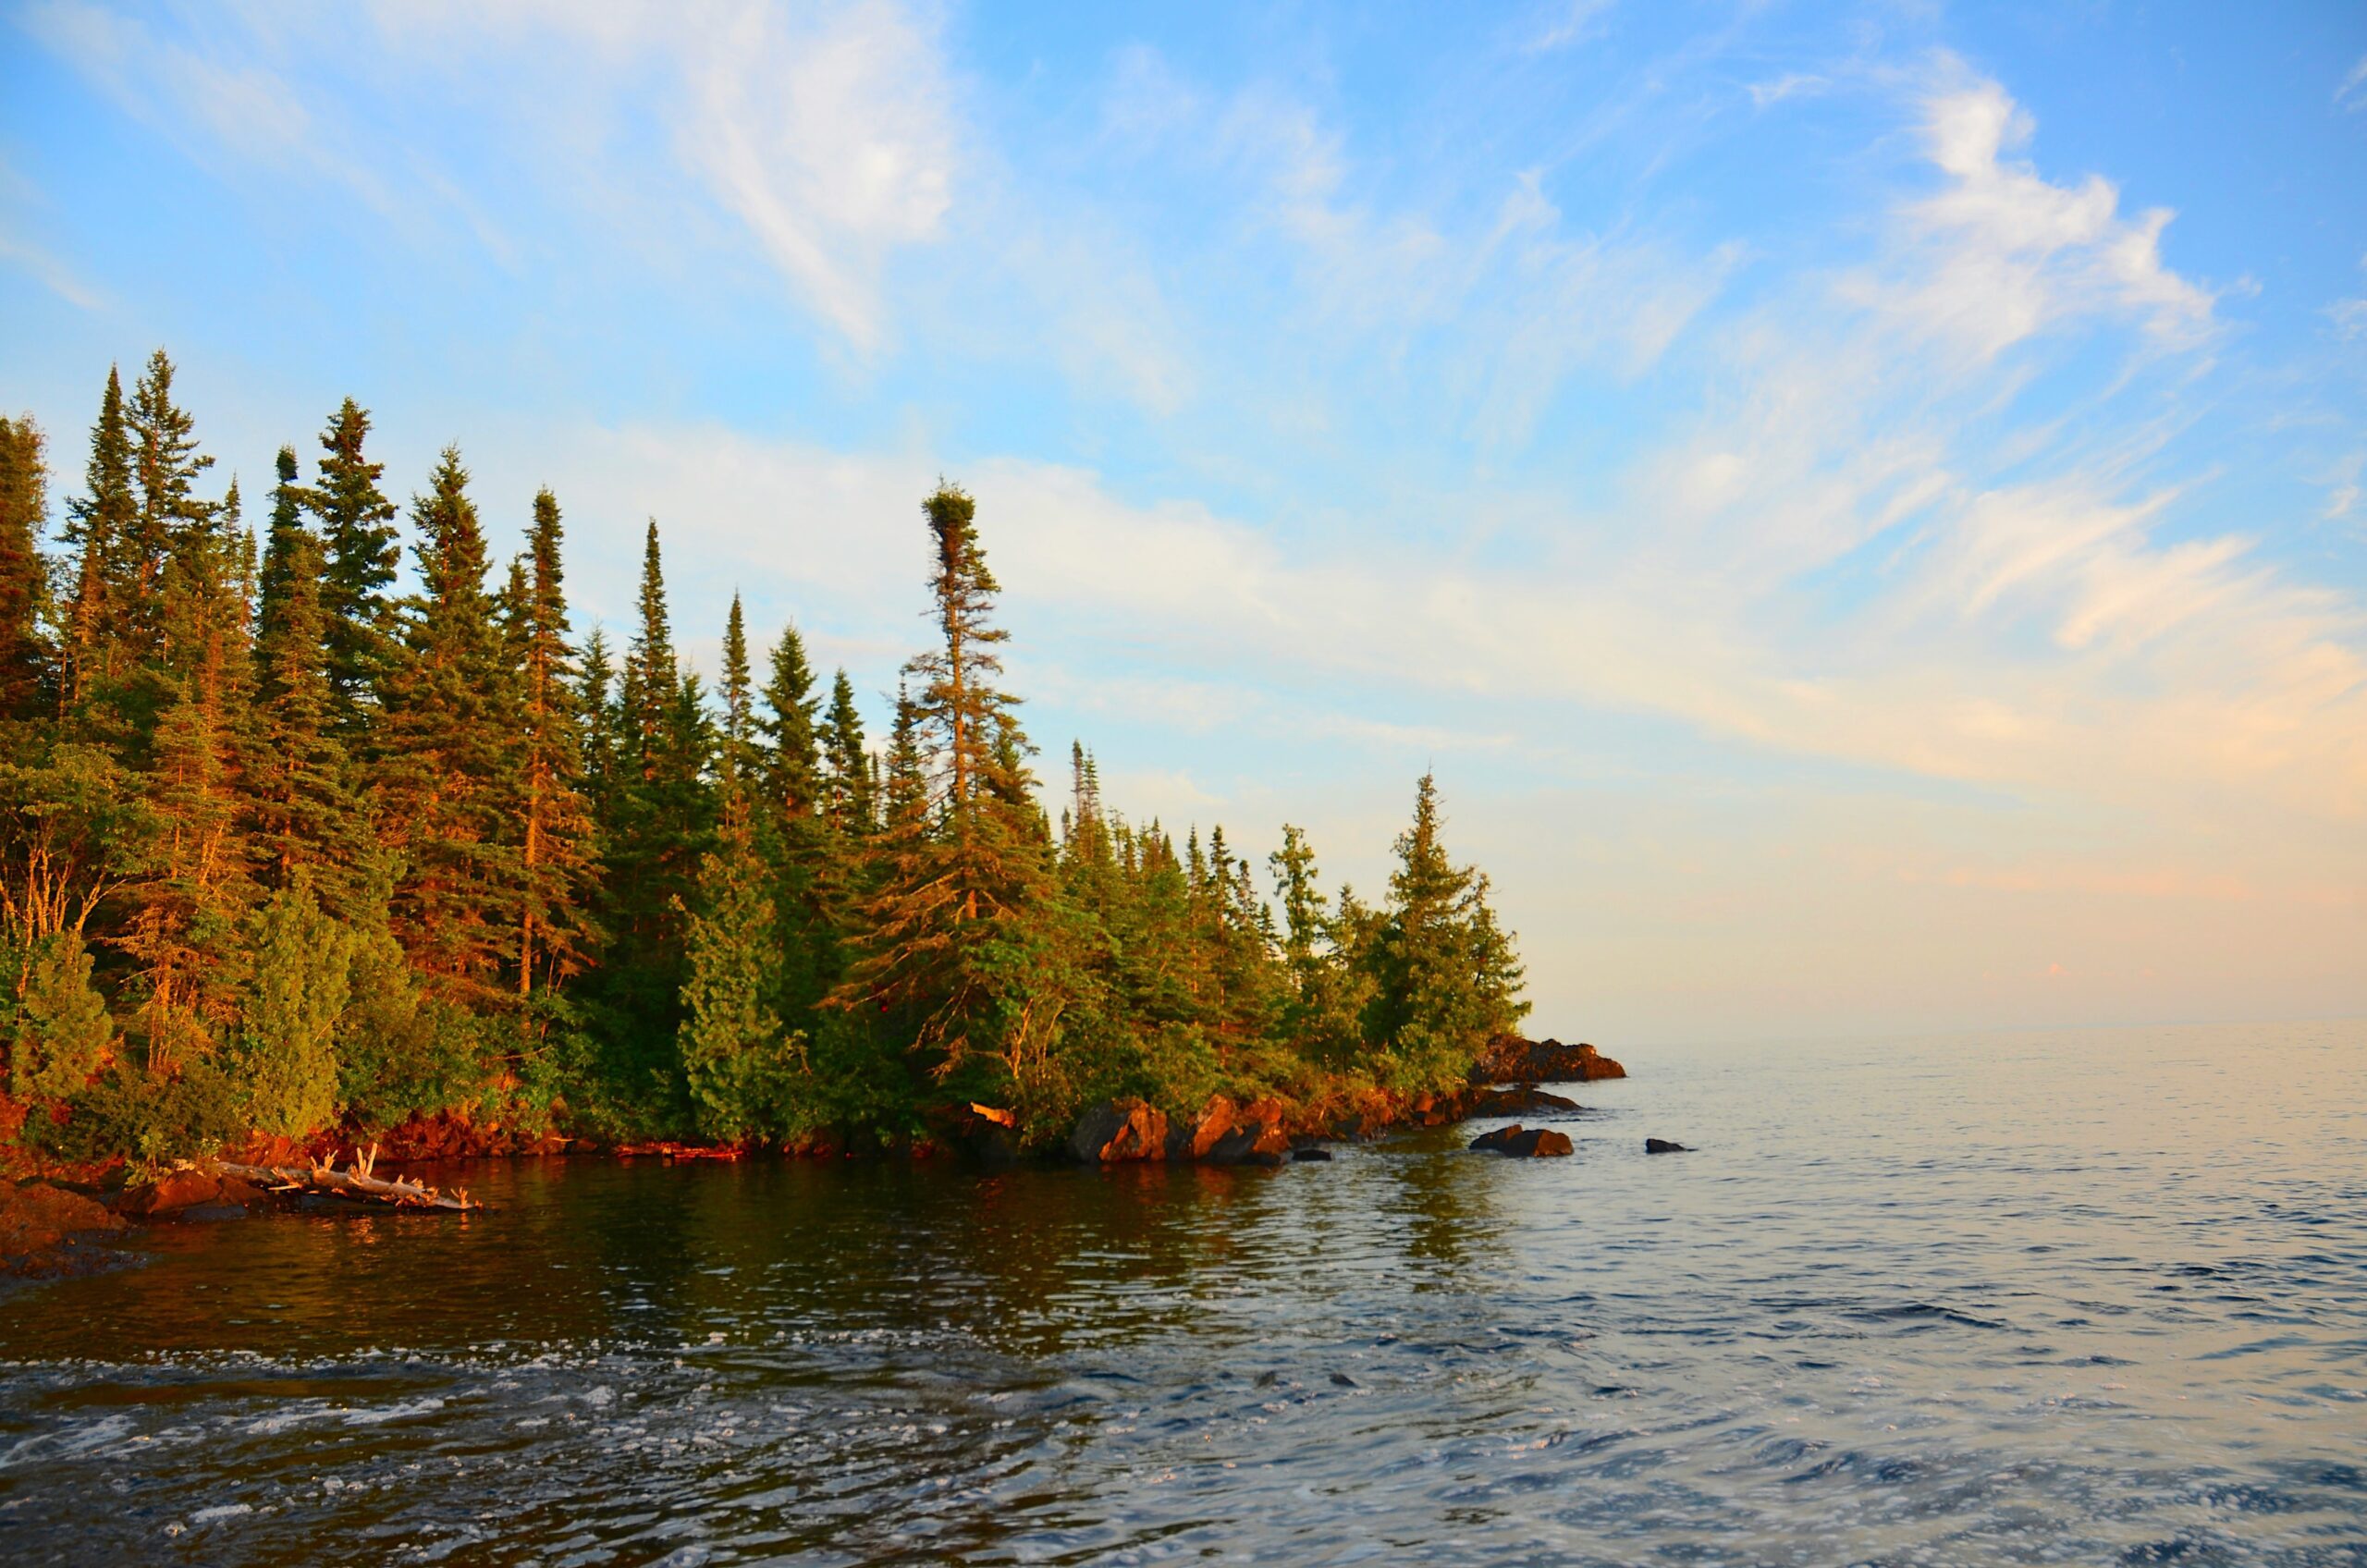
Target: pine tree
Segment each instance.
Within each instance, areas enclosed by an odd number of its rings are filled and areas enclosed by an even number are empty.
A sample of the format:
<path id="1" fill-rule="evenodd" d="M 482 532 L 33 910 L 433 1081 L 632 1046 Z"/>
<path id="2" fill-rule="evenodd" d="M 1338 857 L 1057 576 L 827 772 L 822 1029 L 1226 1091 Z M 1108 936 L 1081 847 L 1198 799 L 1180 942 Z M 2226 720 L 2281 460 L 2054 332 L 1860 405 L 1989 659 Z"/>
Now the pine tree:
<path id="1" fill-rule="evenodd" d="M 39 541 L 48 515 L 43 435 L 29 415 L 15 419 L 0 417 L 0 720 L 30 718 L 52 706 L 55 655 L 44 631 L 50 591 Z"/>
<path id="2" fill-rule="evenodd" d="M 513 660 L 521 673 L 524 790 L 518 983 L 521 995 L 531 995 L 537 982 L 556 986 L 583 970 L 592 936 L 587 906 L 594 857 L 594 818 L 587 790 L 583 710 L 572 671 L 561 558 L 562 528 L 558 503 L 546 488 L 535 496 L 528 555 L 531 563 L 521 593 L 513 590 Z M 595 633 L 584 676 L 605 689 L 607 649 Z M 595 724 L 603 697 L 593 695 Z"/>
<path id="3" fill-rule="evenodd" d="M 497 999 L 501 967 L 511 958 L 521 921 L 521 874 L 517 826 L 522 792 L 519 704 L 492 596 L 486 591 L 487 552 L 458 450 L 448 447 L 412 510 L 423 589 L 409 609 L 376 739 L 379 820 L 403 867 L 393 891 L 392 927 L 414 965 L 460 1000 L 486 1006 Z"/>
<path id="4" fill-rule="evenodd" d="M 322 594 L 337 729 L 350 739 L 360 731 L 375 702 L 377 686 L 399 658 L 397 609 L 386 592 L 395 580 L 399 556 L 396 505 L 379 489 L 385 465 L 367 461 L 363 447 L 371 426 L 369 414 L 348 397 L 331 417 L 319 440 L 324 451 L 315 485 L 305 493 L 305 504 L 317 521 L 326 560 Z"/>

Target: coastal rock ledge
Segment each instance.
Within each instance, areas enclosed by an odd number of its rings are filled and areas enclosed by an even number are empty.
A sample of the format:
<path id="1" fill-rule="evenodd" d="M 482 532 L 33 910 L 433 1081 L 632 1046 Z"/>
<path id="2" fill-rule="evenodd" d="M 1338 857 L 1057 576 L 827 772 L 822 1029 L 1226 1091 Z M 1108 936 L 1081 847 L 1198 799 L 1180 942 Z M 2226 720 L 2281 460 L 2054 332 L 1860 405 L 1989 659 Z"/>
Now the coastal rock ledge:
<path id="1" fill-rule="evenodd" d="M 1624 1078 L 1627 1074 L 1620 1062 L 1602 1055 L 1590 1044 L 1565 1045 L 1555 1039 L 1534 1041 L 1508 1035 L 1496 1040 L 1474 1070 L 1474 1080 L 1502 1083 L 1588 1082 Z"/>

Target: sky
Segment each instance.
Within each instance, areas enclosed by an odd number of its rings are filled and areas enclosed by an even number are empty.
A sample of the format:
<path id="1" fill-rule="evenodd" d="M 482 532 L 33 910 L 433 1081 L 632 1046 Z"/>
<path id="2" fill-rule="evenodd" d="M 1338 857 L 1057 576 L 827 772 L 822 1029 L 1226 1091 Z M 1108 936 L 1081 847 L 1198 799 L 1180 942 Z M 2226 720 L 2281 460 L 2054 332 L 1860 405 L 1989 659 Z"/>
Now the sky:
<path id="1" fill-rule="evenodd" d="M 0 3 L 0 404 L 34 414 L 70 494 L 107 366 L 168 349 L 206 448 L 257 495 L 283 441 L 306 453 L 339 398 L 362 401 L 400 496 L 456 442 L 505 553 L 546 483 L 566 508 L 577 622 L 628 631 L 644 521 L 658 520 L 680 642 L 710 670 L 733 592 L 765 641 L 791 619 L 883 723 L 898 665 L 926 638 L 921 498 L 942 474 L 975 493 L 1029 730 L 1055 783 L 1081 738 L 1127 816 L 1210 827 L 1262 860 L 1287 821 L 1308 828 L 1327 877 L 1377 894 L 1421 773 L 1436 771 L 1453 852 L 1485 868 L 1529 968 L 1533 1032 L 1617 1045 L 2367 1013 L 2367 9 L 2352 4 L 1551 2 L 1497 6 L 468 3 L 155 5 Z"/>

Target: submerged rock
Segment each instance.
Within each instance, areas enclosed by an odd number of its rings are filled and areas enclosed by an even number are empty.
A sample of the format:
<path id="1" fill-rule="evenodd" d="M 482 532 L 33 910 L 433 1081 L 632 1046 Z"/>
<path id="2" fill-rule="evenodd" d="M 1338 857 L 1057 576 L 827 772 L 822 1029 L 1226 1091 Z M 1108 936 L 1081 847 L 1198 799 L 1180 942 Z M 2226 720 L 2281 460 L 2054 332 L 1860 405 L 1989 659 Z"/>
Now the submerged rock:
<path id="1" fill-rule="evenodd" d="M 1291 1153 L 1291 1159 L 1297 1162 L 1329 1162 L 1334 1158 L 1330 1151 L 1319 1147 L 1309 1146 L 1294 1149 Z"/>
<path id="2" fill-rule="evenodd" d="M 91 1198 L 34 1182 L 18 1187 L 0 1182 L 0 1273 L 39 1276 L 76 1272 L 99 1265 L 103 1251 L 78 1250 L 81 1238 L 124 1229 L 125 1220 Z"/>
<path id="3" fill-rule="evenodd" d="M 1567 1156 L 1573 1154 L 1573 1145 L 1567 1135 L 1550 1128 L 1527 1129 L 1516 1123 L 1474 1138 L 1468 1146 L 1475 1151 L 1490 1151 L 1515 1158 L 1536 1158 Z"/>
<path id="4" fill-rule="evenodd" d="M 1645 1141 L 1645 1149 L 1648 1154 L 1657 1154 L 1677 1152 L 1690 1152 L 1687 1146 L 1676 1142 L 1654 1137 L 1647 1137 Z"/>

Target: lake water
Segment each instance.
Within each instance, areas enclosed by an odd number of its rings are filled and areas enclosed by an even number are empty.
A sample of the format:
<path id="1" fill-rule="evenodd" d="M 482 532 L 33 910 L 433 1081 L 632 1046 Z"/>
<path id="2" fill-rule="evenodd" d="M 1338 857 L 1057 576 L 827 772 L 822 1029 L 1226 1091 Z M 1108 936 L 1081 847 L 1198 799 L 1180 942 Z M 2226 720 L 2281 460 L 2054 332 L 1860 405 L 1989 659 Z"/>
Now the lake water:
<path id="1" fill-rule="evenodd" d="M 1461 1133 L 1424 1133 L 1281 1170 L 1037 1170 L 523 1161 L 466 1172 L 500 1211 L 464 1218 L 346 1216 L 153 1229 L 147 1268 L 0 1296 L 0 1557 L 11 1562 L 1153 1562 L 1204 1558 L 1313 1563 L 2367 1563 L 2367 1024 L 2042 1035 L 1741 1050 L 1621 1050 L 1636 1077 L 1582 1088 L 1574 1158 L 1518 1162 L 1460 1151 Z M 1696 1153 L 1646 1158 L 1648 1133 L 1699 1145 Z"/>

